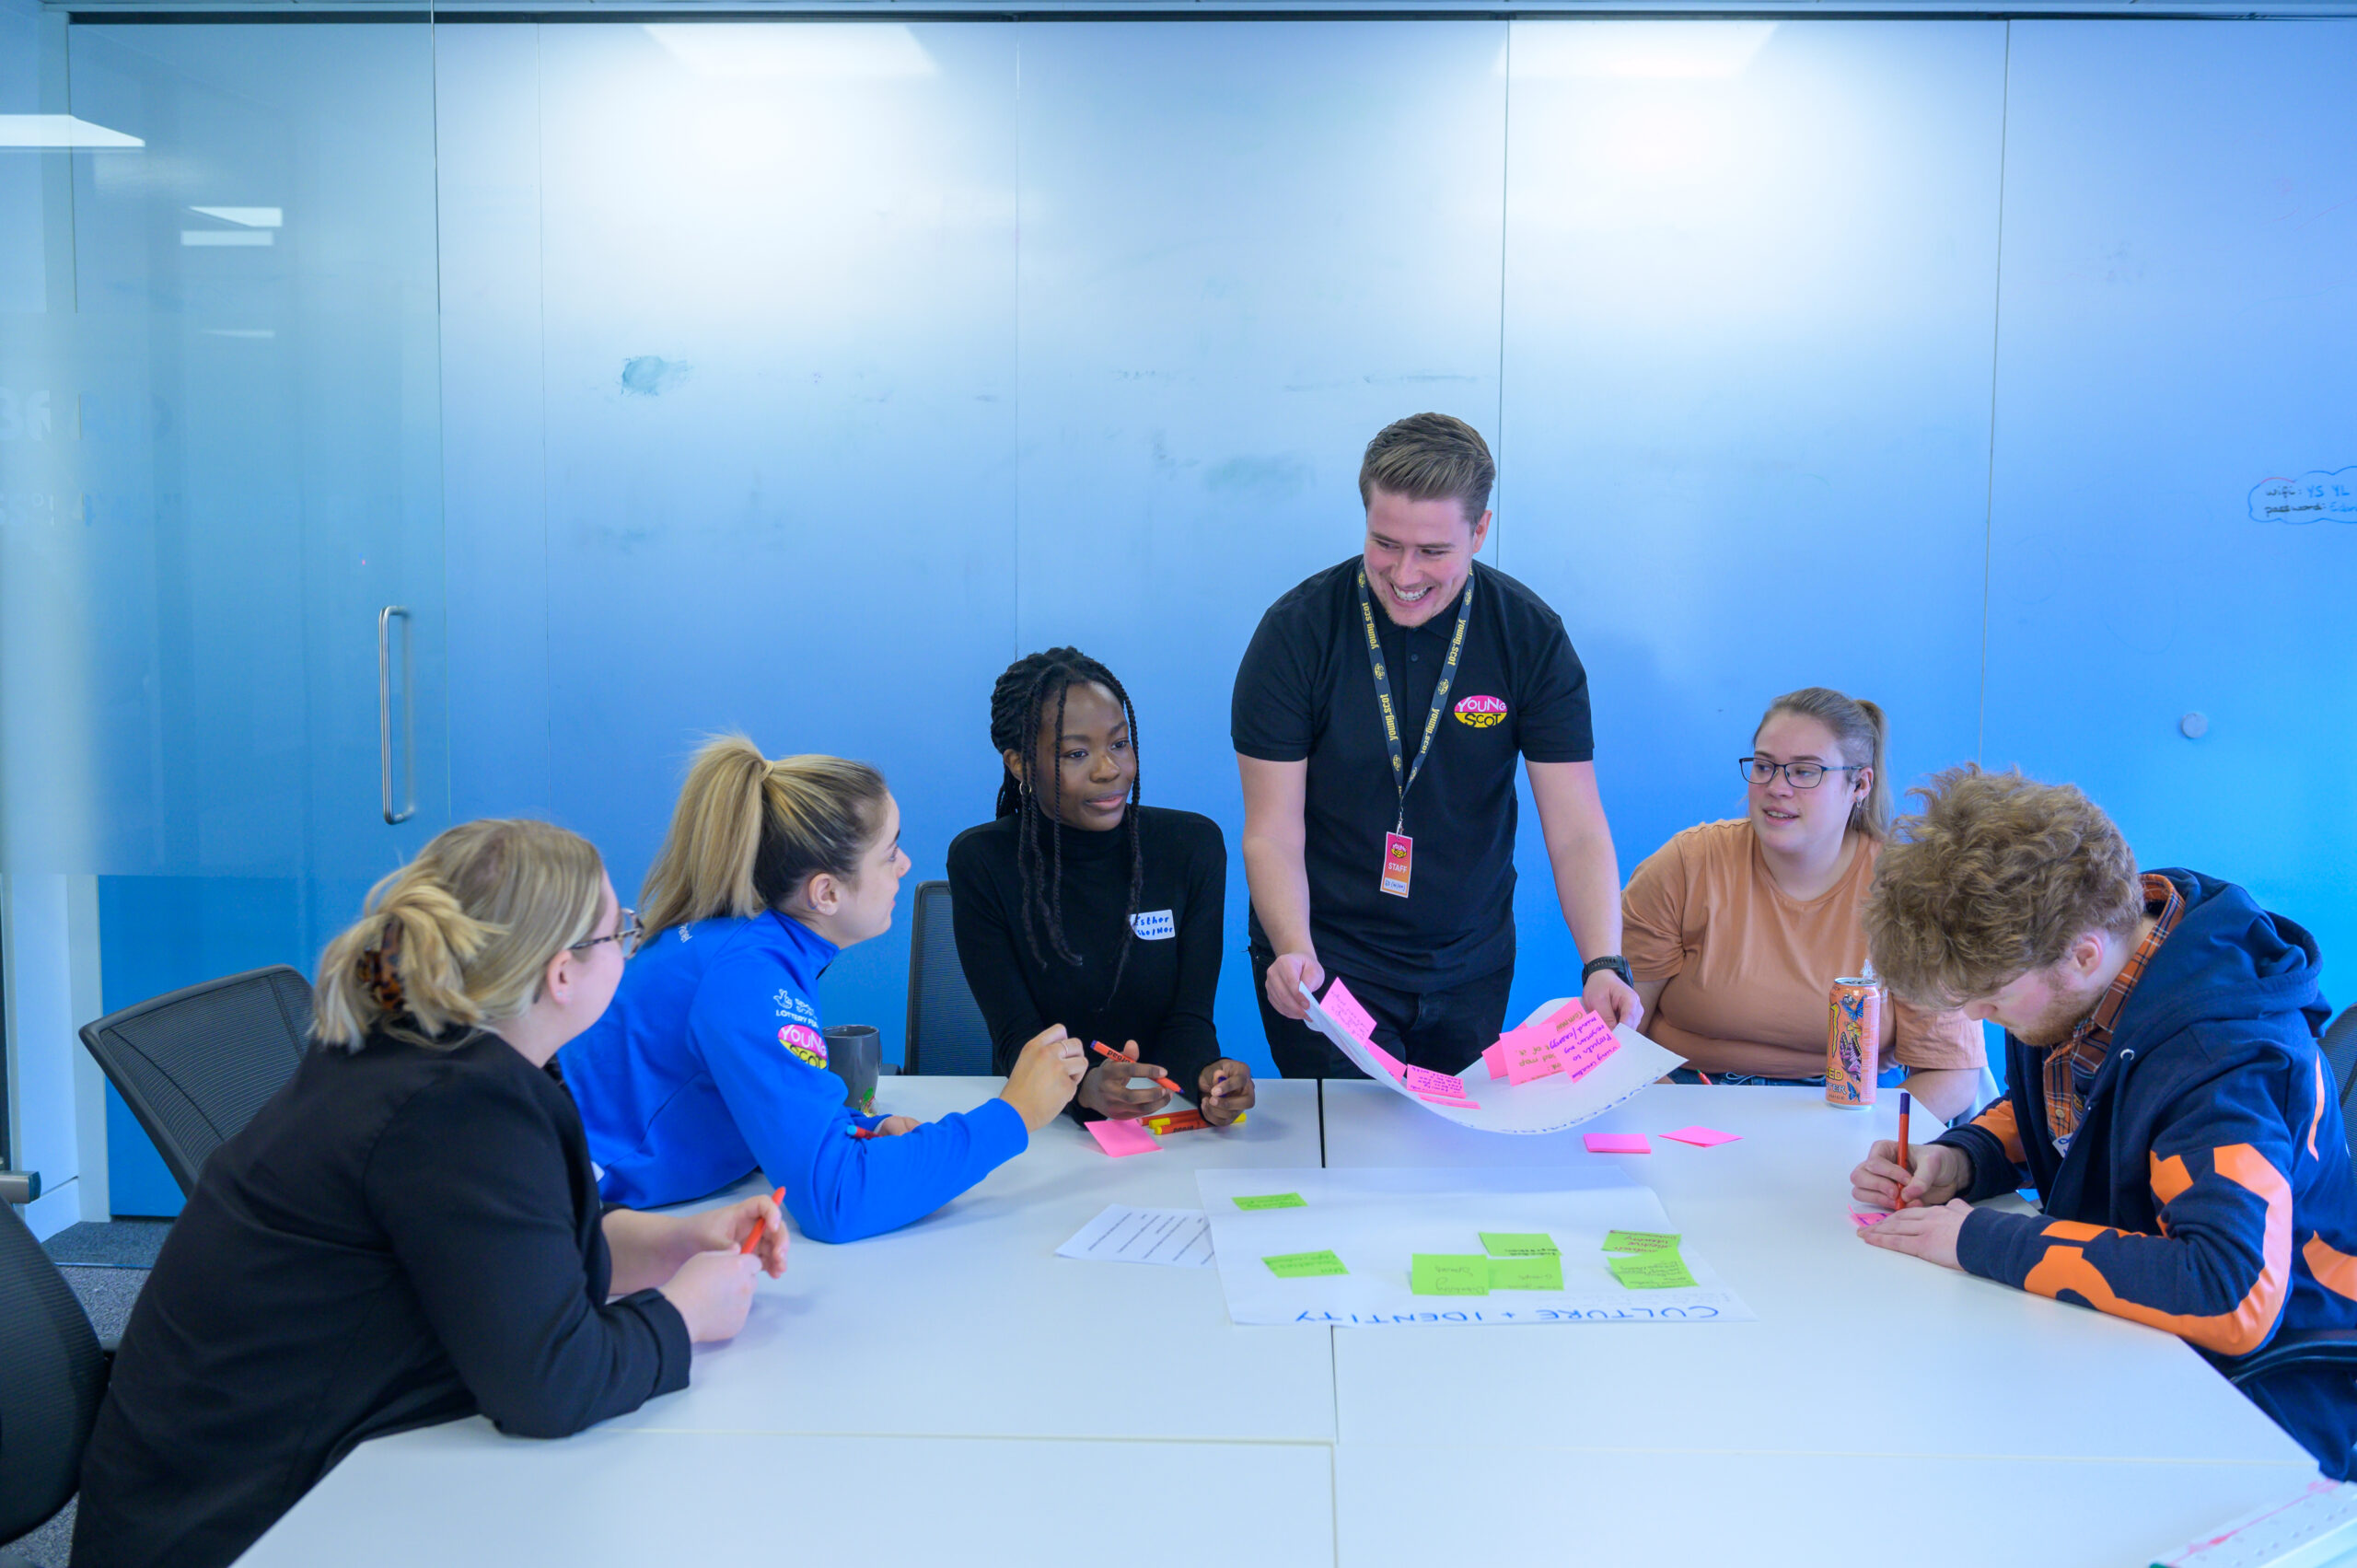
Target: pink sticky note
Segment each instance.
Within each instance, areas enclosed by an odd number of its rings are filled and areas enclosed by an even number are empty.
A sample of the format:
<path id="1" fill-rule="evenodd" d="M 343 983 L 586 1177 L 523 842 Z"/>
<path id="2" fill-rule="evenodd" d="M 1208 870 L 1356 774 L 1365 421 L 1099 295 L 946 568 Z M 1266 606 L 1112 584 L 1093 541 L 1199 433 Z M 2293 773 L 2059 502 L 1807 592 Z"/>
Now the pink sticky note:
<path id="1" fill-rule="evenodd" d="M 1486 1049 L 1481 1055 L 1481 1060 L 1488 1068 L 1490 1075 L 1492 1079 L 1505 1075 L 1506 1037 L 1502 1037 L 1500 1041 Z"/>
<path id="2" fill-rule="evenodd" d="M 1587 1152 L 1604 1154 L 1651 1154 L 1650 1139 L 1644 1134 L 1623 1134 L 1591 1133 L 1584 1135 Z"/>
<path id="3" fill-rule="evenodd" d="M 1457 1109 L 1479 1109 L 1479 1103 L 1465 1098 L 1419 1092 L 1418 1098 L 1431 1103 L 1446 1105 Z"/>
<path id="4" fill-rule="evenodd" d="M 1372 1043 L 1376 1022 L 1338 976 L 1321 1001 L 1324 1009 L 1363 1043 Z"/>
<path id="5" fill-rule="evenodd" d="M 1509 1057 L 1507 1076 L 1510 1085 L 1516 1086 L 1563 1071 L 1563 1063 L 1554 1051 L 1542 1042 L 1523 1045 Z"/>
<path id="6" fill-rule="evenodd" d="M 1571 1027 L 1583 1016 L 1587 1016 L 1583 1004 L 1574 999 L 1546 1020 L 1543 1027 L 1550 1032 L 1559 1032 Z"/>
<path id="7" fill-rule="evenodd" d="M 1466 1098 L 1464 1079 L 1410 1065 L 1405 1070 L 1403 1081 L 1407 1087 L 1428 1098 Z"/>
<path id="8" fill-rule="evenodd" d="M 1603 1035 L 1600 1044 L 1591 1040 L 1581 1041 L 1566 1048 L 1560 1052 L 1565 1070 L 1573 1082 L 1583 1078 L 1619 1049 L 1619 1041 L 1608 1032 Z"/>
<path id="9" fill-rule="evenodd" d="M 1741 1140 L 1739 1135 L 1695 1125 L 1663 1133 L 1664 1137 L 1701 1147 L 1711 1147 L 1729 1142 Z"/>
<path id="10" fill-rule="evenodd" d="M 1871 1226 L 1888 1217 L 1887 1214 L 1880 1212 L 1868 1212 L 1852 1211 L 1850 1214 L 1854 1225 L 1863 1228 Z"/>
<path id="11" fill-rule="evenodd" d="M 1087 1130 L 1109 1156 L 1118 1157 L 1159 1151 L 1161 1146 L 1145 1127 L 1136 1120 L 1102 1120 L 1086 1124 Z"/>
<path id="12" fill-rule="evenodd" d="M 1360 1043 L 1378 1063 L 1395 1079 L 1403 1079 L 1405 1074 L 1411 1070 L 1371 1040 L 1362 1040 Z"/>

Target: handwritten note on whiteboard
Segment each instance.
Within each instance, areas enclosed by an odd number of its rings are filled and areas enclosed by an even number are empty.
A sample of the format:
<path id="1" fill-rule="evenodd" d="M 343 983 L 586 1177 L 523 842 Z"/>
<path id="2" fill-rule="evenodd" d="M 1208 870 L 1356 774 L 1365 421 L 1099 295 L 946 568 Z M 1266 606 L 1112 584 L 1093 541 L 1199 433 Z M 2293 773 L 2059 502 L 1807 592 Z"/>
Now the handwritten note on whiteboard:
<path id="1" fill-rule="evenodd" d="M 2357 465 L 2334 470 L 2310 470 L 2295 477 L 2272 477 L 2260 481 L 2249 493 L 2246 507 L 2253 521 L 2302 524 L 2322 521 L 2357 523 Z"/>

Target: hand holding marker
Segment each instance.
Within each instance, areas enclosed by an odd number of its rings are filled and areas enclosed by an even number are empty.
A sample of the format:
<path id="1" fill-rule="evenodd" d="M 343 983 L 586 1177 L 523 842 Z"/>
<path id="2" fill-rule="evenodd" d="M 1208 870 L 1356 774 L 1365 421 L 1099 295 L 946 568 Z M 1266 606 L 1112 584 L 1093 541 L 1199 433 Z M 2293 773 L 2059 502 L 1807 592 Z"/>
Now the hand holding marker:
<path id="1" fill-rule="evenodd" d="M 740 1247 L 740 1255 L 750 1255 L 754 1253 L 766 1233 L 769 1222 L 764 1218 L 757 1221 Z M 782 1206 L 785 1190 L 781 1185 L 772 1193 L 772 1202 Z"/>
<path id="2" fill-rule="evenodd" d="M 1135 1062 L 1137 1058 L 1133 1051 L 1116 1051 L 1100 1041 L 1092 1042 L 1092 1049 L 1109 1059 Z M 1176 1083 L 1167 1077 L 1156 1074 L 1151 1079 L 1175 1096 L 1184 1093 Z"/>

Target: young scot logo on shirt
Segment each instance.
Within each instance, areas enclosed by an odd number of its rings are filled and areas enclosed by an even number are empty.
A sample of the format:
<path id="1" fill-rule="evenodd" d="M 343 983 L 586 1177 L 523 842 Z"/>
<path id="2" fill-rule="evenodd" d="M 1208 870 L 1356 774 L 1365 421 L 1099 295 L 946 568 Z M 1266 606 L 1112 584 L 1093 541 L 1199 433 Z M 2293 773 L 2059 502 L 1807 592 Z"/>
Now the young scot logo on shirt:
<path id="1" fill-rule="evenodd" d="M 1486 728 L 1502 722 L 1507 713 L 1507 705 L 1501 698 L 1486 695 L 1471 695 L 1459 700 L 1454 706 L 1453 712 L 1457 721 L 1476 728 Z"/>
<path id="2" fill-rule="evenodd" d="M 811 1066 L 822 1069 L 829 1065 L 824 1037 L 807 1026 L 796 1024 L 784 1027 L 779 1030 L 778 1039 L 789 1052 Z"/>
<path id="3" fill-rule="evenodd" d="M 1138 912 L 1131 917 L 1133 931 L 1140 939 L 1151 941 L 1173 939 L 1175 935 L 1175 922 L 1173 911 Z"/>

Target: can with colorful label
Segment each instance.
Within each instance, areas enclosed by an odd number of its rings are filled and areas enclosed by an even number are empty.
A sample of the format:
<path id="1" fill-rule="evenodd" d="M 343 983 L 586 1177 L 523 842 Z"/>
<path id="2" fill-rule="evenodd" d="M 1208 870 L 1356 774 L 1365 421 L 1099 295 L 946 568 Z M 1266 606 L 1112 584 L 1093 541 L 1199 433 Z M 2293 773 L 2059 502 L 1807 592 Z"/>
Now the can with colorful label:
<path id="1" fill-rule="evenodd" d="M 1830 993 L 1826 1075 L 1826 1099 L 1829 1104 L 1845 1107 L 1870 1107 L 1875 1103 L 1882 1022 L 1882 997 L 1880 988 L 1871 977 L 1836 979 Z"/>

